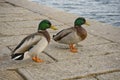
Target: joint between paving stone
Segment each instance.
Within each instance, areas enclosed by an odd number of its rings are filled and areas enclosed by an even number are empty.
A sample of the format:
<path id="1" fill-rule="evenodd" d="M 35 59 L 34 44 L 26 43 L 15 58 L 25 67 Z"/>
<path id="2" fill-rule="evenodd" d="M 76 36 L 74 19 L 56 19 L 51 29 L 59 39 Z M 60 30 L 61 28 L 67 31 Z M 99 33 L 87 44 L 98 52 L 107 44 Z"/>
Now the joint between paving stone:
<path id="1" fill-rule="evenodd" d="M 25 75 L 24 75 L 20 72 L 19 72 L 17 68 L 16 72 L 25 80 L 28 80 Z"/>
<path id="2" fill-rule="evenodd" d="M 4 2 L 7 3 L 15 7 L 19 7 L 19 6 L 14 4 L 7 1 Z"/>
<path id="3" fill-rule="evenodd" d="M 94 35 L 92 36 L 98 37 L 99 36 L 101 38 L 111 42 L 112 43 L 117 43 L 119 42 L 115 42 L 111 40 L 101 36 L 93 34 L 89 32 L 89 34 Z"/>
<path id="4" fill-rule="evenodd" d="M 95 79 L 98 80 L 100 79 L 96 77 L 98 76 L 94 76 Z"/>
<path id="5" fill-rule="evenodd" d="M 15 69 L 5 69 L 8 71 L 14 71 L 20 75 L 24 80 L 29 80 L 25 77 L 27 76 L 25 76 L 20 72 L 19 72 L 17 68 Z"/>
<path id="6" fill-rule="evenodd" d="M 9 46 L 5 46 L 12 52 L 13 51 Z"/>
<path id="7" fill-rule="evenodd" d="M 73 80 L 85 78 L 89 77 L 93 77 L 98 80 L 100 80 L 96 77 L 99 75 L 102 75 L 110 73 L 119 72 L 120 72 L 120 69 L 115 69 L 117 70 L 111 70 L 103 72 L 93 73 L 81 76 L 77 76 L 72 78 L 62 79 L 65 80 Z"/>
<path id="8" fill-rule="evenodd" d="M 59 61 L 48 53 L 44 51 L 42 52 L 49 57 L 56 62 L 57 62 Z"/>

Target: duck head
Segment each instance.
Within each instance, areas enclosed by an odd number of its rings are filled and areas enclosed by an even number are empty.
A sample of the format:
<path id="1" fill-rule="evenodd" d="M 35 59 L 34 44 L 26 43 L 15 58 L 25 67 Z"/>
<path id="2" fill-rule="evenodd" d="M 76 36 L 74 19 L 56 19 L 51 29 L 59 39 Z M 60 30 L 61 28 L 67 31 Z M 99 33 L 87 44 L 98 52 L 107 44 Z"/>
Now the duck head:
<path id="1" fill-rule="evenodd" d="M 39 24 L 38 28 L 38 32 L 40 30 L 45 30 L 49 28 L 54 29 L 52 30 L 57 30 L 57 28 L 53 26 L 52 25 L 50 21 L 48 20 L 42 20 Z"/>
<path id="2" fill-rule="evenodd" d="M 90 25 L 86 20 L 85 18 L 81 17 L 80 17 L 76 19 L 74 23 L 74 26 L 80 26 L 84 24 L 88 26 L 90 26 Z"/>

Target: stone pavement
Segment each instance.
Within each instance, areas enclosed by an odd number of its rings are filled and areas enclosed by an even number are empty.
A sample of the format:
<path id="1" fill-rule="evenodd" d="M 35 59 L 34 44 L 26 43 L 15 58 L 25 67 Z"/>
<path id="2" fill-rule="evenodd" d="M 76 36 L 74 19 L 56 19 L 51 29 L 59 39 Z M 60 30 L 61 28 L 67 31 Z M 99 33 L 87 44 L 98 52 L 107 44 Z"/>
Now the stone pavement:
<path id="1" fill-rule="evenodd" d="M 114 27 L 110 25 L 101 23 L 94 20 L 87 20 L 90 22 L 91 26 L 90 27 L 82 26 L 88 31 L 88 35 L 87 39 L 82 42 L 81 41 L 78 45 L 79 52 L 75 54 L 69 52 L 68 46 L 57 43 L 52 40 L 51 41 L 49 45 L 40 56 L 45 62 L 43 63 L 36 63 L 34 62 L 30 59 L 23 61 L 13 61 L 10 59 L 11 51 L 25 36 L 32 33 L 36 31 L 39 22 L 44 19 L 47 19 L 51 21 L 53 25 L 57 26 L 59 30 L 57 31 L 47 30 L 50 32 L 51 36 L 60 30 L 69 27 L 73 25 L 73 21 L 78 17 L 78 15 L 72 14 L 42 5 L 40 5 L 36 3 L 25 0 L 0 0 L 0 53 L 0 80 L 120 80 L 120 28 Z"/>

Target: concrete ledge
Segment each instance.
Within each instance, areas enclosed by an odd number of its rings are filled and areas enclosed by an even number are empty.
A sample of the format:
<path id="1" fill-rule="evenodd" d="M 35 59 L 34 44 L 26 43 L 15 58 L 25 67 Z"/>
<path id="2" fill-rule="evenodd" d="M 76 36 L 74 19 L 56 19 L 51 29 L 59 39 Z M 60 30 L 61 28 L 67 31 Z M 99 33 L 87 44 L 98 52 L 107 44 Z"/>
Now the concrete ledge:
<path id="1" fill-rule="evenodd" d="M 4 79 L 5 78 L 7 80 L 8 78 L 11 80 L 15 79 L 20 80 L 26 79 L 29 80 L 59 80 L 63 79 L 68 80 L 77 80 L 75 79 L 82 80 L 104 80 L 108 79 L 111 80 L 115 79 L 119 79 L 120 69 L 120 35 L 119 37 L 120 32 L 120 28 L 114 27 L 110 25 L 102 23 L 99 22 L 95 20 L 87 19 L 90 23 L 91 25 L 90 27 L 82 26 L 88 31 L 88 35 L 87 39 L 77 45 L 79 51 L 75 54 L 69 52 L 68 45 L 63 45 L 55 42 L 51 39 L 49 46 L 45 49 L 44 53 L 41 53 L 40 56 L 45 62 L 40 64 L 34 62 L 30 59 L 23 61 L 14 61 L 10 59 L 11 49 L 12 49 L 27 35 L 32 33 L 36 31 L 39 22 L 43 19 L 47 19 L 51 21 L 53 25 L 57 26 L 60 29 L 56 31 L 48 30 L 51 36 L 54 34 L 56 34 L 59 30 L 67 28 L 73 26 L 74 19 L 75 20 L 78 16 L 79 15 L 72 14 L 59 10 L 42 5 L 40 5 L 34 2 L 31 2 L 27 0 L 1 0 L 0 3 L 0 23 L 1 27 L 0 32 L 0 71 L 0 79 Z M 6 75 L 4 74 L 13 74 L 11 75 Z"/>
<path id="2" fill-rule="evenodd" d="M 38 3 L 27 1 L 29 0 L 19 0 L 21 1 L 15 0 L 5 0 L 10 3 L 15 4 L 31 11 L 39 14 L 43 16 L 45 16 L 49 18 L 50 19 L 57 20 L 55 21 L 61 22 L 69 26 L 73 26 L 73 24 L 74 20 L 78 17 L 78 15 L 67 13 L 63 11 L 61 11 L 57 9 L 49 7 L 43 5 L 39 5 Z M 103 37 L 104 38 L 111 41 L 120 43 L 119 35 L 120 31 L 120 28 L 116 27 L 113 27 L 113 26 L 98 22 L 94 20 L 90 20 L 88 19 L 91 25 L 89 28 L 86 28 L 88 32 L 94 35 Z"/>

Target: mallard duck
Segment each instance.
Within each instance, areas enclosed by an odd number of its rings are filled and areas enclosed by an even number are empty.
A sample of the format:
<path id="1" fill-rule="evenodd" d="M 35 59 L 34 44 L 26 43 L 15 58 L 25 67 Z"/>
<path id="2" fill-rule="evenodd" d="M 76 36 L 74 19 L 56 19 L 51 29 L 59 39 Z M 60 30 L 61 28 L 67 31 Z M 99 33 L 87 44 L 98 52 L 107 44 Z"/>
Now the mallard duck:
<path id="1" fill-rule="evenodd" d="M 65 29 L 62 30 L 55 35 L 53 35 L 53 39 L 57 42 L 59 43 L 68 44 L 70 48 L 70 51 L 74 53 L 78 52 L 76 46 L 75 48 L 75 44 L 76 44 L 81 41 L 85 39 L 87 36 L 87 32 L 81 25 L 85 24 L 89 26 L 89 23 L 84 19 L 86 18 L 81 17 L 77 18 L 74 22 L 74 27 L 69 28 Z"/>
<path id="2" fill-rule="evenodd" d="M 53 26 L 52 26 L 50 21 L 46 20 L 42 20 L 39 25 L 38 27 L 38 31 L 35 33 L 29 35 L 24 38 L 13 51 L 11 57 L 13 60 L 22 60 L 32 57 L 32 60 L 36 62 L 43 62 L 43 60 L 42 60 L 38 57 L 39 53 L 41 53 L 47 46 L 50 41 L 50 36 L 47 30 L 46 29 L 50 28 L 54 30 L 58 29 L 56 28 Z"/>

